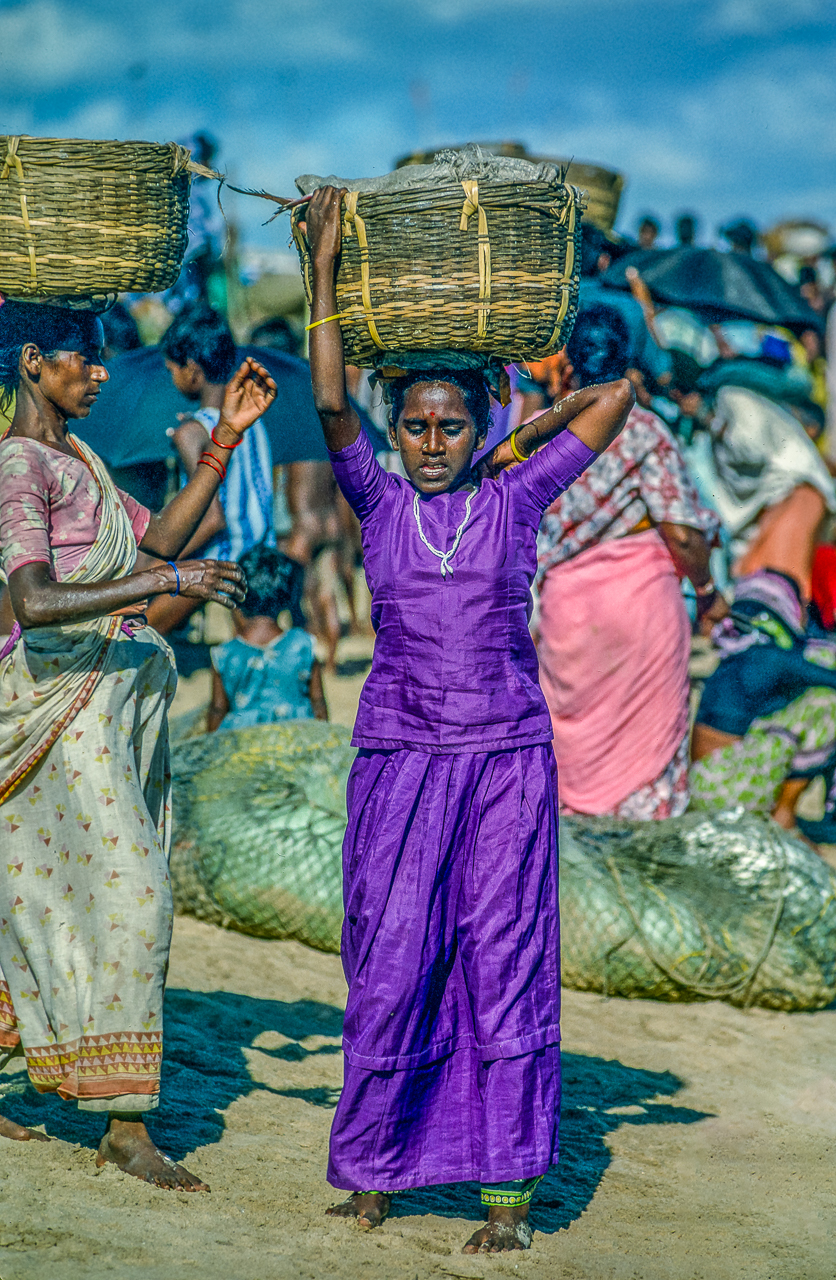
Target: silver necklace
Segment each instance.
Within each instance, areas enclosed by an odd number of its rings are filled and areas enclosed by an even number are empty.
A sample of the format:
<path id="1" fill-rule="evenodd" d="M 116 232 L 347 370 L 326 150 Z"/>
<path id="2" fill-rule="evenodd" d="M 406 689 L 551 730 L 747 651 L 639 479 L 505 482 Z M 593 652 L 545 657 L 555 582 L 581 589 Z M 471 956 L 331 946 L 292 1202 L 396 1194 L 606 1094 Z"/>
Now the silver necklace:
<path id="1" fill-rule="evenodd" d="M 469 520 L 473 491 L 468 492 L 464 517 L 456 532 L 452 547 L 446 552 L 442 552 L 430 543 L 423 530 L 420 515 L 420 494 L 416 491 L 414 498 L 413 510 L 420 538 L 429 551 L 441 560 L 440 571 L 443 579 L 448 575 L 453 576 L 453 570 L 451 561 L 459 546 L 465 528 Z"/>

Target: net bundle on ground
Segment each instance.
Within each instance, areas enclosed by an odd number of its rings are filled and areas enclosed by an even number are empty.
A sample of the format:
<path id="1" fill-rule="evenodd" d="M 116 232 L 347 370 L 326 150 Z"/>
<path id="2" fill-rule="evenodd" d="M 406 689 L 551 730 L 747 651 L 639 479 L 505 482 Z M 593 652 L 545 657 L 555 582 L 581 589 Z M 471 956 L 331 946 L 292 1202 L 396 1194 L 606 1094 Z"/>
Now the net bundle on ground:
<path id="1" fill-rule="evenodd" d="M 561 824 L 561 921 L 563 985 L 606 994 L 676 1001 L 713 999 L 785 1010 L 818 1009 L 836 999 L 836 875 L 820 857 L 772 823 L 736 811 L 709 816 L 695 814 L 659 823 L 574 818 Z M 178 911 L 259 936 L 296 939 L 325 951 L 339 951 L 341 920 L 341 845 L 346 822 L 345 785 L 353 756 L 348 729 L 313 721 L 218 732 L 182 742 L 173 752 L 175 834 L 171 877 Z"/>

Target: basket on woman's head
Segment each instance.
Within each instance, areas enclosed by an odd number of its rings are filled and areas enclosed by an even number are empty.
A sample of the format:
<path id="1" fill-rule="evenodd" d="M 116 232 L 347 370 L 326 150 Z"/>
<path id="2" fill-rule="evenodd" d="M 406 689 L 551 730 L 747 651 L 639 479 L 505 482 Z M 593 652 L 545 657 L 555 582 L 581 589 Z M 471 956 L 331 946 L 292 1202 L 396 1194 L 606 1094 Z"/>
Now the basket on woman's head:
<path id="1" fill-rule="evenodd" d="M 346 361 L 365 367 L 386 365 L 388 356 L 403 351 L 470 351 L 514 360 L 543 358 L 566 344 L 577 310 L 582 202 L 578 190 L 563 183 L 561 172 L 552 165 L 484 155 L 476 147 L 442 154 L 432 164 L 400 170 L 384 178 L 355 182 L 304 176 L 296 182 L 305 195 L 324 185 L 349 188 L 344 200 L 342 249 L 336 287 Z M 291 210 L 292 226 L 310 302 L 312 277 L 303 206 Z"/>
<path id="2" fill-rule="evenodd" d="M 34 299 L 102 299 L 122 291 L 153 292 L 169 288 L 177 279 L 186 247 L 191 173 L 219 177 L 191 160 L 189 150 L 175 144 L 0 136 L 0 222 L 4 228 L 0 257 L 0 290 L 11 296 Z"/>

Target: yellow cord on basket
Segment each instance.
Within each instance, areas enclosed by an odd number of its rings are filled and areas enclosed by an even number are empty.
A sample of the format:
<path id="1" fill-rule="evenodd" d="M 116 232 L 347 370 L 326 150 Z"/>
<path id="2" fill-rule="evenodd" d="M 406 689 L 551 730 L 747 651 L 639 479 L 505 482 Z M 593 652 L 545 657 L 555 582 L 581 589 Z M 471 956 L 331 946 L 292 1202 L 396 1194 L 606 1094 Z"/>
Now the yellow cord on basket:
<path id="1" fill-rule="evenodd" d="M 516 443 L 516 439 L 519 428 L 516 428 L 511 434 L 508 441 L 512 454 L 518 462 L 523 462 L 527 460 L 527 455 L 523 455 L 519 450 Z"/>
<path id="2" fill-rule="evenodd" d="M 336 314 L 313 322 L 305 326 L 305 331 L 308 331 L 320 325 L 334 320 L 338 320 L 342 318 L 341 312 Z"/>

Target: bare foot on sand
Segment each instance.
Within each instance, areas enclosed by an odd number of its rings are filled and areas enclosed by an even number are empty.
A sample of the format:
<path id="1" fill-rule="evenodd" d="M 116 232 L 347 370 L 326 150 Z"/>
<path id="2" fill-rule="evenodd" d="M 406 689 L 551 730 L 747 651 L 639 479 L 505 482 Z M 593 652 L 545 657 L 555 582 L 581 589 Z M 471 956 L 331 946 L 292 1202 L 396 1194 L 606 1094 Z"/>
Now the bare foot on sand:
<path id="1" fill-rule="evenodd" d="M 350 1195 L 345 1201 L 326 1210 L 327 1215 L 356 1219 L 358 1227 L 364 1230 L 369 1230 L 380 1225 L 388 1215 L 391 1202 L 391 1197 L 383 1193 L 358 1193 Z"/>
<path id="2" fill-rule="evenodd" d="M 528 1204 L 512 1208 L 495 1206 L 490 1207 L 487 1225 L 473 1234 L 463 1248 L 465 1254 L 485 1253 L 497 1253 L 505 1251 L 524 1250 L 530 1248 L 532 1237 L 531 1229 L 528 1222 Z"/>
<path id="3" fill-rule="evenodd" d="M 181 1190 L 190 1192 L 211 1190 L 208 1185 L 166 1156 L 155 1145 L 142 1121 L 121 1119 L 111 1116 L 108 1127 L 99 1147 L 96 1159 L 97 1168 L 108 1162 L 113 1162 L 122 1170 L 161 1189 Z"/>
<path id="4" fill-rule="evenodd" d="M 49 1142 L 47 1135 L 32 1129 L 21 1126 L 3 1116 L 0 1116 L 0 1136 L 17 1141 L 32 1141 Z"/>

